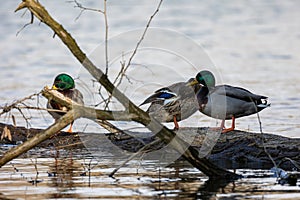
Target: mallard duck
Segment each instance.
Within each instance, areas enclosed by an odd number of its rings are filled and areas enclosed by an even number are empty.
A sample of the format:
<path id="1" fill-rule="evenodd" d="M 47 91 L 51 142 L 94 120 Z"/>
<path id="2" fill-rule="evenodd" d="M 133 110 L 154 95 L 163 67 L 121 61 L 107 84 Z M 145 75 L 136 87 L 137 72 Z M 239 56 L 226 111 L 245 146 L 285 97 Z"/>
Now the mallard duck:
<path id="1" fill-rule="evenodd" d="M 67 74 L 62 73 L 62 74 L 57 75 L 52 86 L 52 90 L 56 90 L 65 96 L 82 105 L 84 104 L 83 97 L 82 93 L 78 90 L 75 87 L 75 83 L 73 78 Z M 62 112 L 48 111 L 52 116 L 55 120 L 57 120 L 62 116 L 63 116 L 68 109 L 65 107 L 52 100 L 49 100 L 47 104 L 47 108 L 52 109 L 64 111 Z M 72 126 L 74 122 L 73 120 L 70 125 L 69 129 L 66 131 L 72 133 Z"/>
<path id="2" fill-rule="evenodd" d="M 199 106 L 199 111 L 204 114 L 211 117 L 218 119 L 222 119 L 221 128 L 223 133 L 231 131 L 235 129 L 235 118 L 237 118 L 254 114 L 270 106 L 267 101 L 268 97 L 251 93 L 251 92 L 243 88 L 226 85 L 215 85 L 215 76 L 209 71 L 205 70 L 198 73 L 194 81 L 190 82 L 190 85 L 200 84 L 203 85 L 197 94 L 197 98 Z M 225 120 L 232 119 L 232 123 L 231 127 L 226 129 L 224 125 Z"/>
<path id="3" fill-rule="evenodd" d="M 152 116 L 156 119 L 161 122 L 174 122 L 175 127 L 174 130 L 179 129 L 178 121 L 184 120 L 189 117 L 193 114 L 199 109 L 198 107 L 197 100 L 195 94 L 200 90 L 200 84 L 195 84 L 191 86 L 190 82 L 194 81 L 194 77 L 185 82 L 179 82 L 171 85 L 167 87 L 162 88 L 154 92 L 154 94 L 148 97 L 144 102 L 140 104 L 140 106 L 149 103 L 151 103 L 149 107 L 146 112 L 148 112 L 150 116 Z"/>

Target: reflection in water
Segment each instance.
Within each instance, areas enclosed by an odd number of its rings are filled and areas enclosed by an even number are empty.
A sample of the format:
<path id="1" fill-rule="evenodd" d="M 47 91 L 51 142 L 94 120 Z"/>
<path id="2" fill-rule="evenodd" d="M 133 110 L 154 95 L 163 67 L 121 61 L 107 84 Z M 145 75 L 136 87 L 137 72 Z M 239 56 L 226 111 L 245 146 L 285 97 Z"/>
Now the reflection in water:
<path id="1" fill-rule="evenodd" d="M 53 187 L 57 189 L 57 193 L 55 193 L 49 194 L 49 198 L 76 198 L 79 196 L 71 192 L 72 195 L 66 195 L 66 194 L 75 189 L 74 181 L 73 180 L 76 176 L 74 172 L 79 170 L 77 166 L 73 163 L 72 153 L 67 157 L 60 157 L 59 155 L 59 151 L 56 151 L 56 155 L 53 161 L 55 161 L 53 163 L 49 165 L 49 174 L 53 175 L 50 180 L 52 181 L 48 184 L 49 187 Z"/>
<path id="2" fill-rule="evenodd" d="M 186 164 L 176 163 L 169 167 L 159 168 L 156 160 L 132 161 L 115 175 L 115 179 L 108 176 L 114 170 L 105 160 L 97 161 L 87 156 L 84 160 L 82 154 L 66 151 L 56 151 L 54 158 L 37 158 L 34 162 L 30 159 L 26 158 L 17 159 L 0 169 L 0 189 L 7 198 L 47 199 L 52 198 L 123 198 L 138 199 L 142 198 L 173 199 L 217 199 L 223 197 L 238 197 L 243 198 L 250 197 L 273 196 L 279 194 L 291 195 L 300 198 L 300 190 L 299 186 L 284 186 L 276 184 L 276 179 L 271 172 L 260 170 L 241 170 L 237 172 L 247 178 L 245 178 L 231 182 L 225 182 L 221 180 L 215 180 L 209 179 L 200 172 Z M 144 162 L 140 167 L 136 163 Z M 105 158 L 113 161 L 113 157 L 109 158 Z"/>
<path id="3" fill-rule="evenodd" d="M 213 197 L 215 198 L 218 193 L 225 193 L 224 188 L 231 183 L 232 183 L 232 187 L 231 191 L 234 192 L 235 184 L 234 182 L 224 180 L 208 179 L 204 184 L 199 187 L 198 192 L 197 192 L 195 197 L 198 199 L 212 199 Z"/>

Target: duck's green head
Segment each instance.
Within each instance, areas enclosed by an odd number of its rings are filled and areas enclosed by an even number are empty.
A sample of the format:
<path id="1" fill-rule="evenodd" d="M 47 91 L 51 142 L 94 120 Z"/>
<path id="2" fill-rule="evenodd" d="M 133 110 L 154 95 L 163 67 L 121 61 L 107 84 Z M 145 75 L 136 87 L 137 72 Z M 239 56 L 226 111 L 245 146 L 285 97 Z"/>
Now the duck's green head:
<path id="1" fill-rule="evenodd" d="M 198 83 L 203 85 L 209 88 L 214 87 L 215 85 L 215 78 L 213 74 L 210 71 L 206 70 L 202 70 L 204 71 L 200 71 L 196 76 L 196 80 Z"/>
<path id="2" fill-rule="evenodd" d="M 62 74 L 57 75 L 55 79 L 53 84 L 52 89 L 63 91 L 75 88 L 75 83 L 72 77 L 67 74 L 62 73 Z"/>

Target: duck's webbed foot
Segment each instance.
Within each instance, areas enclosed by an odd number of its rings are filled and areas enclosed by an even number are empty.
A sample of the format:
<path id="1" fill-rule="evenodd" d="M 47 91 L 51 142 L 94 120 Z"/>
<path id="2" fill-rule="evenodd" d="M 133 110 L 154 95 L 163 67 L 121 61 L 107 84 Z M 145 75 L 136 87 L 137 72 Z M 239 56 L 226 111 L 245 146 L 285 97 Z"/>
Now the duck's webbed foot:
<path id="1" fill-rule="evenodd" d="M 225 120 L 223 120 L 221 125 L 222 129 L 222 134 L 225 133 L 232 131 L 235 129 L 235 118 L 233 115 L 232 120 L 232 126 L 229 128 L 225 128 L 224 124 L 225 122 Z"/>
<path id="2" fill-rule="evenodd" d="M 234 130 L 235 129 L 231 127 L 229 128 L 224 128 L 221 133 L 223 134 Z"/>

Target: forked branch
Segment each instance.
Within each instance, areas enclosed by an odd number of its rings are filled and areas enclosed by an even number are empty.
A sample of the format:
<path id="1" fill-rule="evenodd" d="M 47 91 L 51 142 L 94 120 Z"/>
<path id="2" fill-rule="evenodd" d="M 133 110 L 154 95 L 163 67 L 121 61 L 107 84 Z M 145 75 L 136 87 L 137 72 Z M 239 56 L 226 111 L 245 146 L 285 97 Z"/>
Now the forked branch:
<path id="1" fill-rule="evenodd" d="M 139 117 L 135 120 L 142 124 L 151 130 L 152 132 L 157 133 L 156 136 L 160 138 L 164 143 L 168 144 L 172 147 L 177 151 L 182 154 L 185 159 L 190 162 L 193 166 L 197 168 L 210 177 L 235 178 L 239 178 L 240 176 L 226 170 L 218 167 L 205 158 L 199 158 L 197 150 L 190 146 L 184 141 L 178 137 L 174 137 L 177 135 L 173 131 L 169 130 L 160 123 L 154 119 L 149 116 L 149 115 L 134 104 L 119 90 L 115 87 L 104 73 L 92 63 L 90 59 L 86 55 L 79 47 L 73 37 L 57 22 L 53 19 L 42 5 L 38 2 L 34 0 L 24 0 L 17 9 L 16 11 L 23 8 L 27 8 L 42 22 L 49 26 L 62 41 L 78 60 L 95 79 L 124 106 L 127 112 L 135 115 Z M 75 112 L 75 110 L 71 110 L 75 116 L 80 116 L 80 112 Z M 66 114 L 63 118 L 65 119 Z"/>

